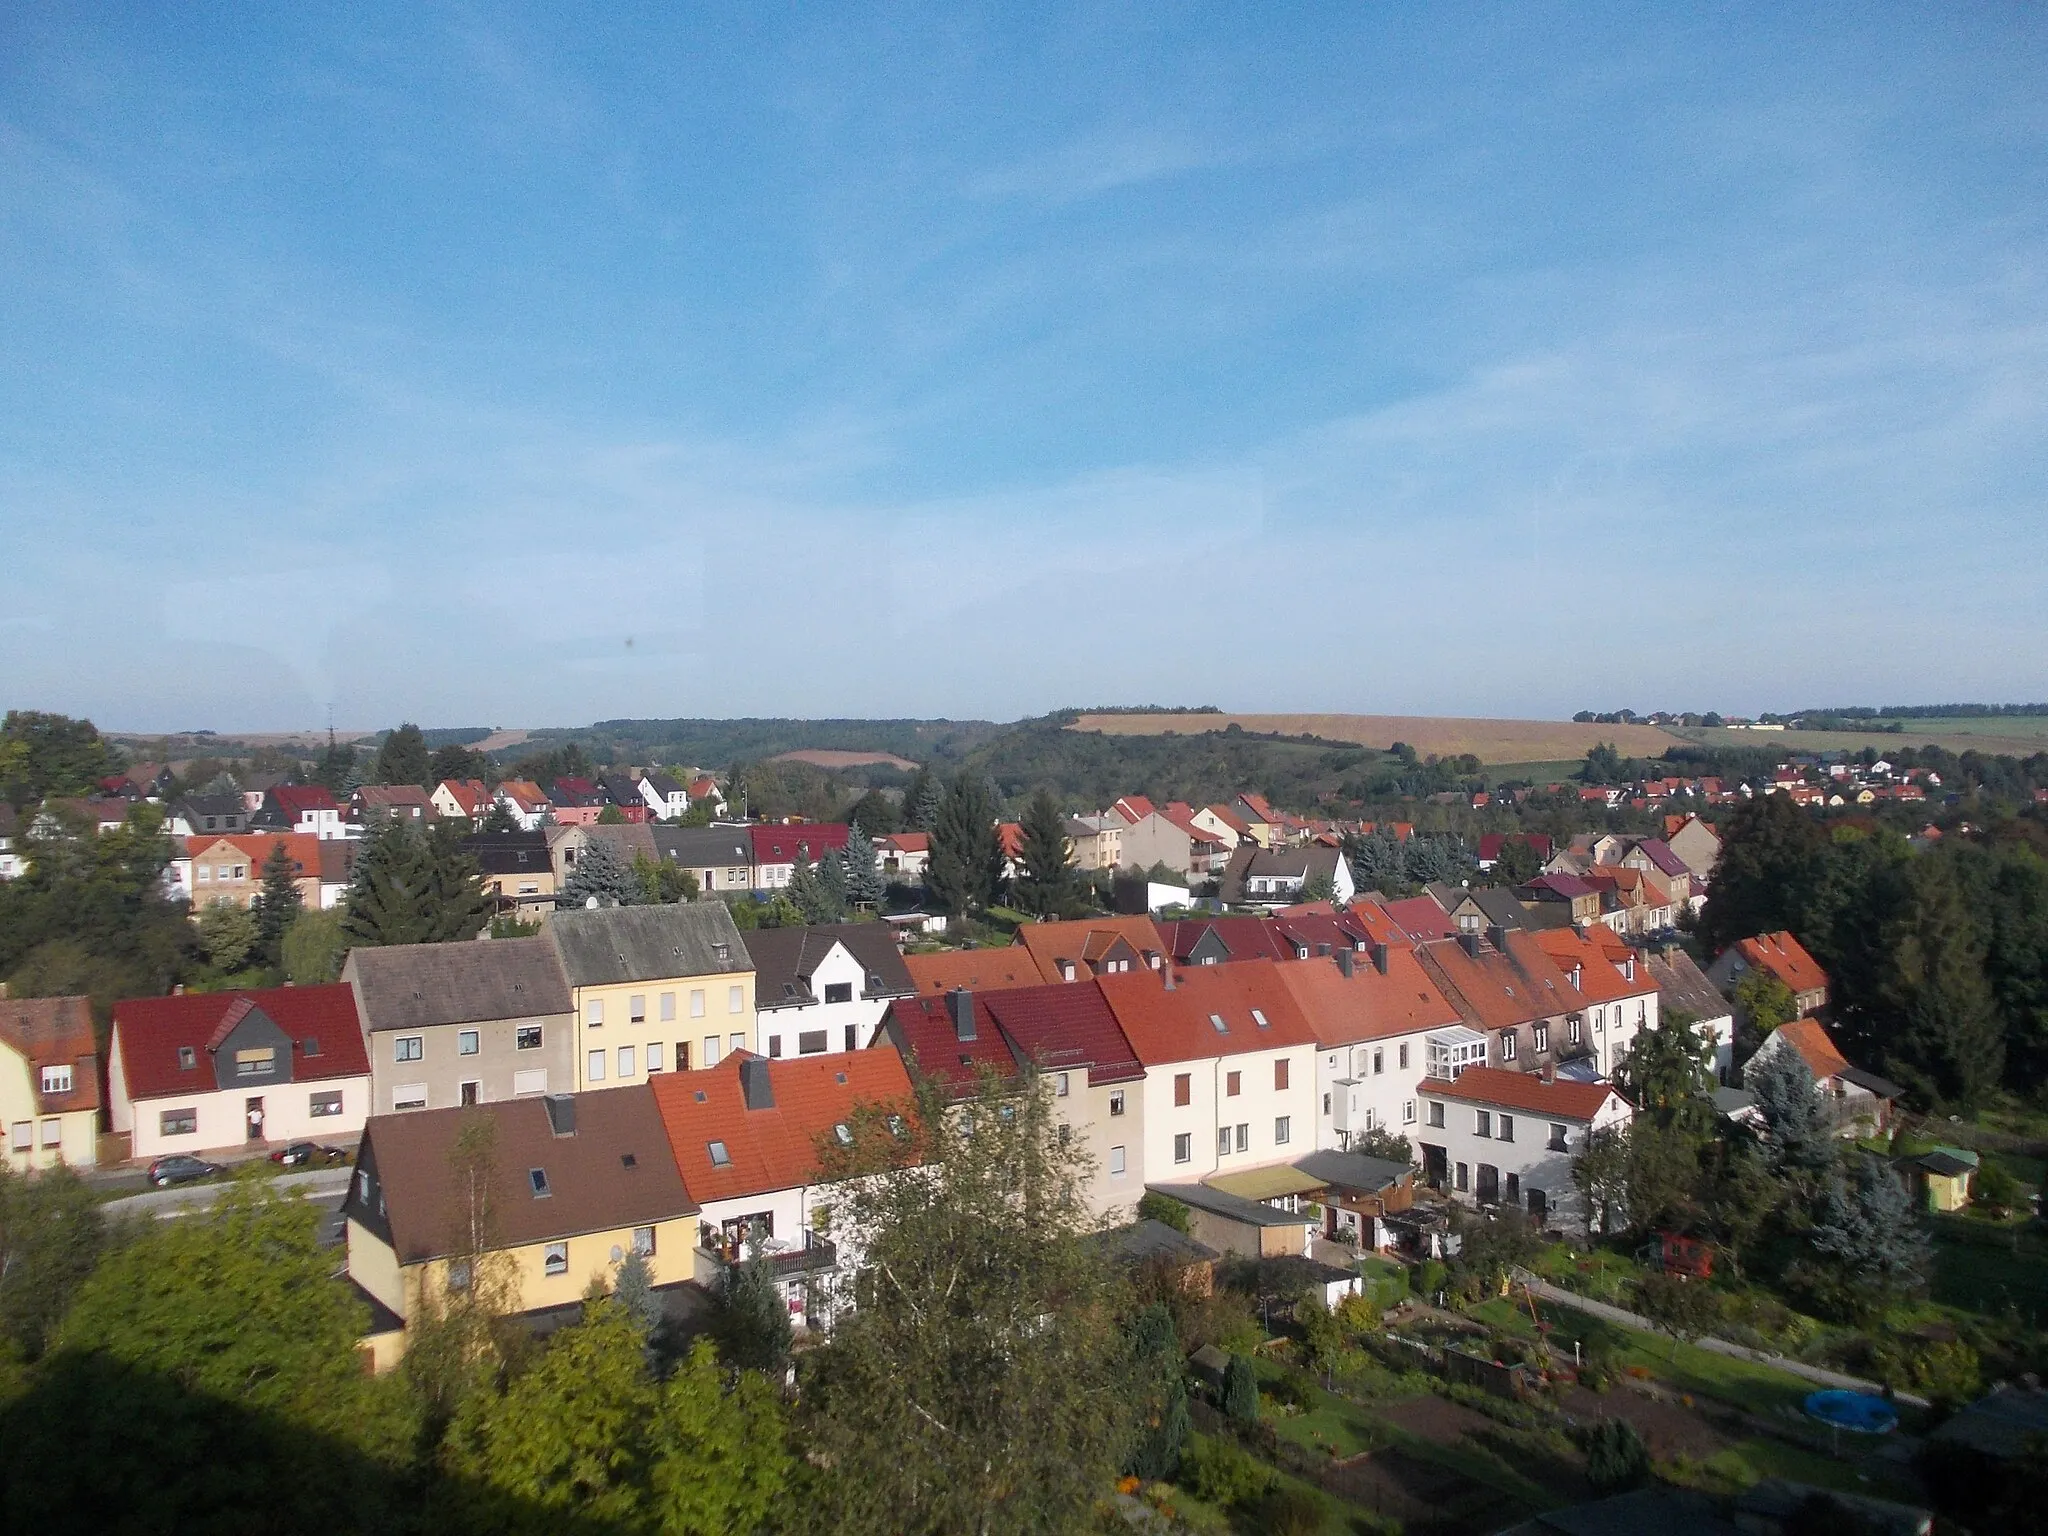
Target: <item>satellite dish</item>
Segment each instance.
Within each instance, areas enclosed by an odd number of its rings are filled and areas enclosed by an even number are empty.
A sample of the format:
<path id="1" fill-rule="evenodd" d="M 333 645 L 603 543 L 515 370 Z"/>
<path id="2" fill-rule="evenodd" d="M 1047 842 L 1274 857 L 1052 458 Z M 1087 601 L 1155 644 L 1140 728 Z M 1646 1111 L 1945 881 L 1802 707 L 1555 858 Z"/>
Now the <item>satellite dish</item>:
<path id="1" fill-rule="evenodd" d="M 620 1245 L 612 1245 L 610 1252 L 610 1257 L 613 1262 L 618 1262 L 622 1260 L 623 1256 L 623 1251 Z"/>

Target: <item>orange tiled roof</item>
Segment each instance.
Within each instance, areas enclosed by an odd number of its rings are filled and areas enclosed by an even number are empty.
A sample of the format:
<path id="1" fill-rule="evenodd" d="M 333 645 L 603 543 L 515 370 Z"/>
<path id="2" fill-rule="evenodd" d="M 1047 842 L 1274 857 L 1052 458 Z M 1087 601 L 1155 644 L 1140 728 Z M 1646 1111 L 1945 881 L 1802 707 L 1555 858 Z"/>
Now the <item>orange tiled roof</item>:
<path id="1" fill-rule="evenodd" d="M 24 1058 L 32 1091 L 41 1112 L 52 1114 L 100 1108 L 98 1061 L 89 998 L 82 996 L 44 998 L 0 999 L 0 1043 L 10 1046 Z M 68 1093 L 42 1094 L 40 1068 L 47 1066 L 73 1067 L 72 1088 Z"/>
<path id="2" fill-rule="evenodd" d="M 1106 916 L 1074 921 L 1022 924 L 1016 932 L 1016 945 L 1025 951 L 1036 968 L 1036 979 L 1049 984 L 1067 980 L 1060 967 L 1061 960 L 1077 965 L 1077 975 L 1087 959 L 1096 957 L 1111 936 L 1123 938 L 1137 954 L 1136 966 L 1149 966 L 1151 956 L 1165 957 L 1169 952 L 1165 938 L 1149 916 Z"/>
<path id="3" fill-rule="evenodd" d="M 1762 968 L 1774 975 L 1796 994 L 1827 989 L 1828 977 L 1794 936 L 1785 930 L 1737 940 L 1738 951 L 1751 965 Z"/>
<path id="4" fill-rule="evenodd" d="M 1431 981 L 1409 949 L 1389 947 L 1387 973 L 1381 976 L 1369 954 L 1354 954 L 1352 976 L 1345 978 L 1334 956 L 1277 967 L 1277 973 L 1324 1046 L 1346 1045 L 1461 1023 L 1461 1015 Z"/>
<path id="5" fill-rule="evenodd" d="M 226 843 L 243 855 L 249 866 L 248 880 L 261 880 L 263 866 L 277 842 L 282 841 L 295 867 L 295 878 L 318 878 L 320 871 L 320 840 L 312 833 L 251 832 L 235 834 L 203 834 L 186 840 L 187 857 L 197 859 L 220 844 Z"/>
<path id="6" fill-rule="evenodd" d="M 1169 990 L 1155 974 L 1134 972 L 1099 977 L 1096 981 L 1140 1061 L 1152 1065 L 1317 1043 L 1315 1031 L 1280 978 L 1275 961 L 1253 960 L 1226 965 L 1177 970 L 1177 984 Z M 1211 1016 L 1223 1018 L 1225 1029 L 1218 1031 Z M 1254 1016 L 1254 1009 L 1267 1021 L 1262 1028 Z"/>
<path id="7" fill-rule="evenodd" d="M 1535 931 L 1536 942 L 1567 977 L 1578 967 L 1578 989 L 1588 1002 L 1602 1003 L 1655 994 L 1657 989 L 1646 967 L 1637 962 L 1635 980 L 1628 979 L 1621 967 L 1637 956 L 1603 925 L 1595 924 L 1598 933 L 1561 928 Z M 1619 947 L 1613 949 L 1597 935 L 1605 934 Z"/>
<path id="8" fill-rule="evenodd" d="M 1530 933 L 1513 931 L 1505 935 L 1506 952 L 1482 943 L 1477 956 L 1469 955 L 1460 940 L 1430 941 L 1417 950 L 1424 968 L 1469 1025 L 1490 1030 L 1550 1018 L 1578 1009 L 1587 1001 Z"/>
<path id="9" fill-rule="evenodd" d="M 904 962 L 920 995 L 940 995 L 957 988 L 981 991 L 1040 985 L 1044 981 L 1029 951 L 1012 946 L 904 955 Z"/>
<path id="10" fill-rule="evenodd" d="M 1824 1081 L 1847 1069 L 1850 1064 L 1835 1046 L 1821 1025 L 1814 1019 L 1805 1017 L 1780 1026 L 1773 1033 L 1784 1038 L 1803 1060 L 1817 1081 Z"/>
<path id="11" fill-rule="evenodd" d="M 1424 1079 L 1418 1089 L 1425 1094 L 1505 1107 L 1524 1113 L 1582 1122 L 1590 1121 L 1610 1097 L 1619 1098 L 1618 1092 L 1608 1083 L 1583 1083 L 1565 1079 L 1544 1080 L 1540 1075 L 1499 1068 L 1467 1067 L 1456 1080 Z"/>

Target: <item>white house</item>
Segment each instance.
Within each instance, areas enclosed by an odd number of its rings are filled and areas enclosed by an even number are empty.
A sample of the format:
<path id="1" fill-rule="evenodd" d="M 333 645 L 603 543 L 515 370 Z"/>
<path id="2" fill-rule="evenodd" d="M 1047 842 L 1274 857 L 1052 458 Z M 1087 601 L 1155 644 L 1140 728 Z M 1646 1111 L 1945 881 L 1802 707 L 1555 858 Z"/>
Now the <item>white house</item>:
<path id="1" fill-rule="evenodd" d="M 115 1004 L 109 1055 L 109 1111 L 113 1131 L 131 1136 L 130 1156 L 147 1159 L 166 1153 L 215 1153 L 304 1139 L 350 1145 L 359 1137 L 370 1107 L 370 1071 L 354 991 L 340 984 L 134 999 Z"/>
<path id="2" fill-rule="evenodd" d="M 917 991 L 889 927 L 871 922 L 753 930 L 745 941 L 756 970 L 756 1051 L 771 1059 L 864 1050 L 872 1044 L 892 1000 Z"/>
<path id="3" fill-rule="evenodd" d="M 1412 1135 L 1428 1182 L 1467 1203 L 1521 1207 L 1540 1225 L 1586 1229 L 1588 1213 L 1572 1178 L 1572 1163 L 1593 1131 L 1628 1124 L 1633 1109 L 1610 1084 L 1578 1082 L 1556 1077 L 1548 1069 L 1532 1074 L 1491 1067 L 1468 1067 L 1454 1079 L 1424 1078 L 1417 1086 L 1424 1117 Z"/>
<path id="4" fill-rule="evenodd" d="M 690 807 L 690 798 L 686 787 L 671 775 L 659 770 L 649 770 L 638 779 L 637 786 L 642 799 L 653 815 L 664 818 L 675 818 L 686 814 Z"/>
<path id="5" fill-rule="evenodd" d="M 1144 1070 L 1143 1167 L 1147 1180 L 1181 1182 L 1215 1173 L 1275 1163 L 1314 1149 L 1316 1036 L 1271 961 L 1256 960 L 1161 975 L 1144 969 L 1098 976 L 1096 981 Z"/>
<path id="6" fill-rule="evenodd" d="M 1262 850 L 1254 844 L 1242 843 L 1234 851 L 1222 877 L 1220 894 L 1226 903 L 1279 906 L 1301 901 L 1304 888 L 1311 880 L 1327 880 L 1338 906 L 1349 904 L 1356 890 L 1350 866 L 1341 849 L 1319 844 Z"/>

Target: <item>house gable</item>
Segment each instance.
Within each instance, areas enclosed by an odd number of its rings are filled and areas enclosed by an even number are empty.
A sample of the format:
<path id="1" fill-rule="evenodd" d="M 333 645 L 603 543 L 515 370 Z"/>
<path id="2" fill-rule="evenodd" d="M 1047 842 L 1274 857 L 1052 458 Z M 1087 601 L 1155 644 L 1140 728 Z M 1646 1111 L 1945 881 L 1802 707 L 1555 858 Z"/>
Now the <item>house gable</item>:
<path id="1" fill-rule="evenodd" d="M 225 1090 L 271 1086 L 293 1082 L 293 1039 L 260 1007 L 252 1004 L 236 1011 L 241 1016 L 226 1021 L 208 1042 L 207 1049 L 212 1058 L 217 1089 Z"/>

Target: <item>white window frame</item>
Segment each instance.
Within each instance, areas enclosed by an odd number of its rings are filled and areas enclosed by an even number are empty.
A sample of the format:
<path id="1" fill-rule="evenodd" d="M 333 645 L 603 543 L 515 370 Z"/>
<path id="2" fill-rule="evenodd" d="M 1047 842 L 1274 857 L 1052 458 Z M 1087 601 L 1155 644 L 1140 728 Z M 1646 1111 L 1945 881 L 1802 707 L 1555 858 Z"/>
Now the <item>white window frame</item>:
<path id="1" fill-rule="evenodd" d="M 476 1029 L 458 1030 L 457 1044 L 459 1056 L 474 1056 L 480 1054 L 480 1031 Z"/>
<path id="2" fill-rule="evenodd" d="M 586 1081 L 595 1084 L 606 1080 L 607 1053 L 603 1048 L 595 1048 L 586 1053 Z"/>

